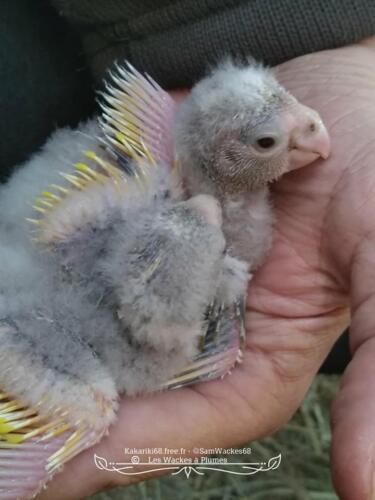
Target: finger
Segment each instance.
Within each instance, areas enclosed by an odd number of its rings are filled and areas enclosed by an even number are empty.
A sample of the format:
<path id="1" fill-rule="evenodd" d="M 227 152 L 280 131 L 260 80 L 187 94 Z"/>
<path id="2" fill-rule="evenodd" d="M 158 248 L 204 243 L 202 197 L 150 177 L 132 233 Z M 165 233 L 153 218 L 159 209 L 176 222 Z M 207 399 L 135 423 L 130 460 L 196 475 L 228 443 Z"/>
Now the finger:
<path id="1" fill-rule="evenodd" d="M 375 500 L 375 494 L 375 389 L 375 373 L 374 369 L 375 351 L 375 339 L 371 339 L 361 346 L 357 351 L 345 374 L 340 392 L 332 408 L 332 428 L 333 432 L 332 445 L 332 473 L 335 486 L 341 500 Z"/>
<path id="2" fill-rule="evenodd" d="M 333 475 L 335 484 L 343 500 L 375 500 L 375 371 L 374 367 L 375 359 L 375 319 L 374 315 L 375 305 L 375 237 L 368 237 L 363 240 L 354 257 L 352 271 L 352 307 L 351 344 L 354 355 L 342 381 L 342 387 L 332 409 L 333 440 L 332 449 Z"/>

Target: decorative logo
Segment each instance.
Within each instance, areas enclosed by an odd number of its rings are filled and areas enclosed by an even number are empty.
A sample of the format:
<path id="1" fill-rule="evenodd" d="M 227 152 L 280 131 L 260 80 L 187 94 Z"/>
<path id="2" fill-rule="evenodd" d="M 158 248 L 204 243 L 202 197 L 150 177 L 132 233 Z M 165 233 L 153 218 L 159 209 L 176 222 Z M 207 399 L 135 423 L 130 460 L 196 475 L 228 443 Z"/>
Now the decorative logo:
<path id="1" fill-rule="evenodd" d="M 204 475 L 207 470 L 227 473 L 236 475 L 247 476 L 255 474 L 259 472 L 265 472 L 277 469 L 280 465 L 281 461 L 281 454 L 271 458 L 266 462 L 226 462 L 219 465 L 215 463 L 215 459 L 205 458 L 204 462 L 199 459 L 186 459 L 192 462 L 188 465 L 180 466 L 167 461 L 161 463 L 157 463 L 157 468 L 152 461 L 148 462 L 141 462 L 139 456 L 131 456 L 131 462 L 108 462 L 106 459 L 95 454 L 94 459 L 95 464 L 98 469 L 118 473 L 122 475 L 140 475 L 146 472 L 155 472 L 165 470 L 169 470 L 173 476 L 184 472 L 187 479 L 193 473 L 200 475 Z M 136 470 L 137 466 L 141 466 L 143 470 Z"/>

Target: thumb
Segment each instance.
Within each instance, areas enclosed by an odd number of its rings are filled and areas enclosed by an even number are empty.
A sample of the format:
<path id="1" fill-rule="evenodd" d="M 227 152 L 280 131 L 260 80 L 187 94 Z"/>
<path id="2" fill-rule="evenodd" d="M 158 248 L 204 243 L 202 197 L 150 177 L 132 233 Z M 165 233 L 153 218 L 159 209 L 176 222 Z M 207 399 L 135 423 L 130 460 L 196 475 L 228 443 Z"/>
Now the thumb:
<path id="1" fill-rule="evenodd" d="M 375 319 L 374 315 L 375 305 L 375 238 L 365 239 L 359 248 L 353 261 L 352 276 L 352 307 L 351 344 L 353 352 L 353 360 L 349 365 L 342 380 L 342 386 L 332 408 L 332 425 L 333 429 L 332 452 L 332 467 L 333 479 L 337 490 L 342 500 L 375 500 L 375 372 L 374 368 L 375 358 Z"/>

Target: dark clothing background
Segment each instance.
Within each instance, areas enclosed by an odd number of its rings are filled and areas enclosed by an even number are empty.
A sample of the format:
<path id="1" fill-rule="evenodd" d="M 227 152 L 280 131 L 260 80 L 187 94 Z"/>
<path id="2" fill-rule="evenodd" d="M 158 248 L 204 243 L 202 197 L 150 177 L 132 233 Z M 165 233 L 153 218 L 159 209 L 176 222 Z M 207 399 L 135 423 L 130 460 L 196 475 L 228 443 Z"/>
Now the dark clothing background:
<path id="1" fill-rule="evenodd" d="M 4 180 L 10 172 L 13 166 L 25 160 L 38 148 L 43 144 L 54 128 L 68 125 L 74 126 L 92 112 L 94 100 L 90 72 L 87 68 L 78 37 L 63 19 L 59 17 L 47 0 L 0 0 L 0 172 L 0 179 Z"/>
<path id="2" fill-rule="evenodd" d="M 60 12 L 79 29 L 90 66 L 97 81 L 103 77 L 106 69 L 116 59 L 126 58 L 135 63 L 139 69 L 146 70 L 163 86 L 171 87 L 192 85 L 202 74 L 208 63 L 214 63 L 224 55 L 229 53 L 239 56 L 251 55 L 271 65 L 311 52 L 345 45 L 375 33 L 375 0 L 51 0 Z"/>
<path id="3" fill-rule="evenodd" d="M 53 129 L 67 125 L 76 126 L 79 121 L 87 118 L 95 109 L 94 88 L 98 88 L 107 68 L 116 60 L 127 58 L 139 69 L 146 71 L 165 87 L 188 86 L 198 79 L 208 66 L 229 53 L 239 57 L 252 56 L 271 65 L 311 52 L 341 46 L 375 34 L 375 0 L 103 0 L 0 0 L 0 181 L 4 181 L 16 164 L 24 161 L 43 144 Z M 337 344 L 325 365 L 326 372 L 341 371 L 348 360 L 348 341 L 345 335 Z"/>

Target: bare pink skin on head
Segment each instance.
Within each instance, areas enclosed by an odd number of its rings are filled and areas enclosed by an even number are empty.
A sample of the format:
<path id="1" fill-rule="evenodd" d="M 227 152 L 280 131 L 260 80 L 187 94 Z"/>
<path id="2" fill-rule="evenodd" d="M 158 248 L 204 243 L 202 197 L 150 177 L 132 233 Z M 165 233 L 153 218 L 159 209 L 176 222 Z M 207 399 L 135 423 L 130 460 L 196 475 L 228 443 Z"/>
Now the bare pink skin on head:
<path id="1" fill-rule="evenodd" d="M 289 157 L 290 161 L 288 170 L 294 170 L 300 168 L 309 164 L 320 158 L 326 159 L 330 156 L 331 147 L 330 138 L 327 130 L 319 114 L 315 111 L 308 107 L 297 102 L 292 108 L 283 114 L 283 119 L 285 128 L 288 132 L 289 138 Z"/>

